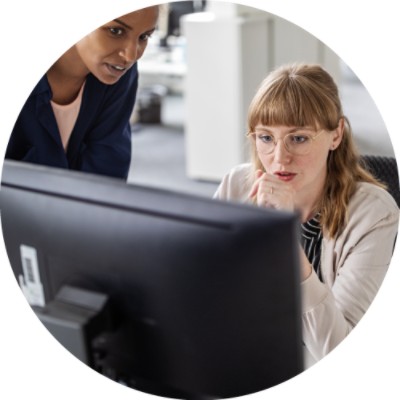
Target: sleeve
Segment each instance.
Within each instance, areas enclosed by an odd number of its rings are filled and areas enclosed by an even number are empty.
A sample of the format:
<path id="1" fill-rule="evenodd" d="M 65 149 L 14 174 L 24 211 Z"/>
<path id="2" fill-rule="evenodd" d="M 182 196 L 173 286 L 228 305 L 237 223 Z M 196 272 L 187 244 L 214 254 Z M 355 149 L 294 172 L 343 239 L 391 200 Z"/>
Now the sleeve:
<path id="1" fill-rule="evenodd" d="M 214 199 L 223 200 L 229 200 L 228 192 L 229 186 L 229 176 L 227 173 L 223 178 L 218 187 L 216 191 L 213 196 Z"/>
<path id="2" fill-rule="evenodd" d="M 252 170 L 250 164 L 240 164 L 230 170 L 231 171 L 224 176 L 216 191 L 213 196 L 214 200 L 215 199 L 226 201 L 239 202 L 249 202 L 248 195 L 250 191 L 252 182 Z"/>
<path id="3" fill-rule="evenodd" d="M 89 172 L 127 179 L 131 158 L 131 137 L 130 118 L 135 102 L 138 84 L 138 76 L 136 64 L 134 65 L 129 72 L 122 77 L 115 85 L 111 85 L 106 88 L 106 93 L 104 99 L 96 112 L 96 118 L 91 128 L 86 135 L 79 156 L 78 169 Z"/>
<path id="4" fill-rule="evenodd" d="M 386 273 L 393 253 L 393 249 L 397 234 L 399 211 L 395 205 L 378 203 L 376 207 L 364 207 L 362 212 L 350 221 L 342 235 L 341 244 L 332 249 L 332 265 L 329 260 L 329 255 L 322 254 L 322 262 L 328 262 L 335 272 L 334 282 L 330 285 L 320 281 L 314 271 L 301 285 L 303 314 L 303 342 L 315 360 L 321 359 L 341 342 L 350 332 L 366 312 L 377 293 L 382 283 Z"/>

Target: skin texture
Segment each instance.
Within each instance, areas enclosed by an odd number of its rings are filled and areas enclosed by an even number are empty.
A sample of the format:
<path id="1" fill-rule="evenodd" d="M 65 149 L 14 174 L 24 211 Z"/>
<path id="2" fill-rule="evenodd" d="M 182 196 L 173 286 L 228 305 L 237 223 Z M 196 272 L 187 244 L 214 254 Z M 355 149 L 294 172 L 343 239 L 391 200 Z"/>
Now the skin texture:
<path id="1" fill-rule="evenodd" d="M 144 53 L 149 38 L 155 29 L 159 11 L 158 6 L 143 9 L 127 14 L 105 24 L 86 36 L 73 46 L 56 61 L 46 74 L 53 93 L 53 101 L 59 104 L 69 104 L 75 99 L 88 74 L 91 73 L 103 83 L 111 85 L 117 82 L 134 64 Z"/>
<path id="2" fill-rule="evenodd" d="M 256 179 L 248 196 L 253 198 L 258 206 L 299 212 L 303 223 L 312 217 L 316 211 L 316 206 L 321 195 L 325 182 L 327 170 L 327 159 L 330 151 L 334 151 L 339 145 L 343 137 L 344 123 L 342 119 L 337 128 L 331 132 L 323 131 L 312 143 L 312 150 L 306 155 L 294 155 L 288 152 L 282 140 L 285 135 L 292 132 L 306 133 L 315 136 L 321 131 L 310 127 L 274 126 L 257 125 L 255 131 L 256 136 L 272 135 L 277 142 L 274 151 L 269 154 L 257 153 L 265 171 L 256 171 Z M 301 276 L 304 281 L 311 273 L 311 266 L 303 250 L 300 249 L 302 264 Z"/>

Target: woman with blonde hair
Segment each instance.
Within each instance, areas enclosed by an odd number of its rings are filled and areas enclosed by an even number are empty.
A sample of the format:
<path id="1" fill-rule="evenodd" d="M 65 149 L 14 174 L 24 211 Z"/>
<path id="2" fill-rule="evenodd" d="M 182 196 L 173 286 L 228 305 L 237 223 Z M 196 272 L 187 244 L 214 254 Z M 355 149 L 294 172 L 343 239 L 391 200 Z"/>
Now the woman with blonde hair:
<path id="1" fill-rule="evenodd" d="M 345 338 L 363 316 L 374 298 L 383 280 L 390 262 L 397 233 L 399 210 L 394 200 L 379 182 L 360 165 L 349 122 L 343 114 L 337 86 L 331 76 L 320 65 L 294 64 L 281 67 L 270 73 L 260 86 L 250 105 L 248 115 L 248 136 L 253 162 L 236 166 L 224 177 L 214 197 L 219 199 L 252 203 L 260 207 L 266 207 L 297 212 L 301 221 L 300 253 L 303 333 L 306 366 L 310 366 L 323 357 Z"/>

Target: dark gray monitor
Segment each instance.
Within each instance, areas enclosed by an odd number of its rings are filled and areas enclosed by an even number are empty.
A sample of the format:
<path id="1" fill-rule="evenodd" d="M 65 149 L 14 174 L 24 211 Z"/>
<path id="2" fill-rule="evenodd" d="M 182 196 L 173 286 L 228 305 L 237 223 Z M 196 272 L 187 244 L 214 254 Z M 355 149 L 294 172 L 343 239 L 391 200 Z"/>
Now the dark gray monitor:
<path id="1" fill-rule="evenodd" d="M 294 214 L 262 209 L 248 205 L 235 204 L 164 190 L 130 185 L 116 179 L 5 160 L 0 194 L 2 227 L 6 248 L 12 268 L 34 311 L 49 330 L 66 348 L 101 374 L 138 390 L 166 397 L 183 398 L 219 398 L 234 397 L 263 390 L 288 380 L 303 371 L 298 248 L 298 220 Z"/>

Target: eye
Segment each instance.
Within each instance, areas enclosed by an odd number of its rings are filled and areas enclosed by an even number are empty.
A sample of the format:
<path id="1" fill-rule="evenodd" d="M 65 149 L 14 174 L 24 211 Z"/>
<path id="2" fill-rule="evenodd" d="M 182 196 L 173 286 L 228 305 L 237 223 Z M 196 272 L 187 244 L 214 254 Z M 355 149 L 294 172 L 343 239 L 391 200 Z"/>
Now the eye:
<path id="1" fill-rule="evenodd" d="M 151 37 L 153 32 L 147 32 L 139 36 L 139 39 L 142 41 L 148 41 Z"/>
<path id="2" fill-rule="evenodd" d="M 310 139 L 311 138 L 307 135 L 295 134 L 293 134 L 288 136 L 290 144 L 298 145 L 307 143 Z"/>
<path id="3" fill-rule="evenodd" d="M 274 137 L 271 135 L 263 134 L 259 134 L 257 137 L 260 141 L 267 144 L 274 143 Z"/>
<path id="4" fill-rule="evenodd" d="M 125 30 L 123 28 L 119 27 L 109 27 L 108 30 L 112 36 L 118 37 L 122 36 L 125 32 Z"/>

